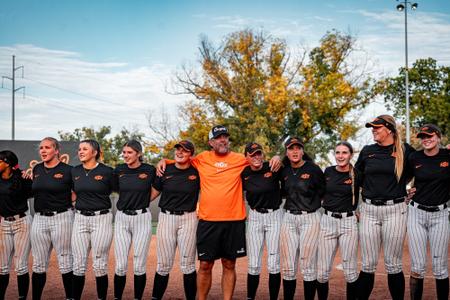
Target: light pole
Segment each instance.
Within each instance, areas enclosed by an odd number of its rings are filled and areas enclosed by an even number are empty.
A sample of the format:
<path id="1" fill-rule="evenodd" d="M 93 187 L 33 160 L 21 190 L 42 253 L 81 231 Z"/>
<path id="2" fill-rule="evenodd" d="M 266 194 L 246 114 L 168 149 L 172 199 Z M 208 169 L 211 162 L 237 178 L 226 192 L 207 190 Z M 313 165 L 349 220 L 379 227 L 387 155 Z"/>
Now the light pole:
<path id="1" fill-rule="evenodd" d="M 412 3 L 406 0 L 402 1 L 396 0 L 401 3 L 396 7 L 399 12 L 404 11 L 405 19 L 405 87 L 406 109 L 406 139 L 407 143 L 410 143 L 410 113 L 409 92 L 409 88 L 408 67 L 408 46 L 407 23 L 407 17 L 408 3 L 412 10 L 416 10 L 418 6 L 418 3 Z"/>

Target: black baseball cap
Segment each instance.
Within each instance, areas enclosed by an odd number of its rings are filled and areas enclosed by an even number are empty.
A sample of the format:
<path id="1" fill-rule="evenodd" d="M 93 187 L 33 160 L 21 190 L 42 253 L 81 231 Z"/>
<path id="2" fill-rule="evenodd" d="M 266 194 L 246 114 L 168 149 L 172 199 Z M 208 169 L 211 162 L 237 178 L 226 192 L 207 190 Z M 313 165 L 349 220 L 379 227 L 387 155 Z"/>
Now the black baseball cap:
<path id="1" fill-rule="evenodd" d="M 174 148 L 181 147 L 185 150 L 191 152 L 191 154 L 194 154 L 195 150 L 193 143 L 187 140 L 180 140 L 176 145 L 175 143 Z"/>
<path id="2" fill-rule="evenodd" d="M 396 125 L 382 116 L 378 116 L 372 121 L 365 124 L 365 127 L 368 128 L 373 127 L 378 128 L 383 126 L 395 132 L 396 130 Z"/>
<path id="3" fill-rule="evenodd" d="M 304 147 L 304 146 L 300 139 L 297 137 L 290 137 L 285 143 L 284 145 L 286 149 L 292 146 L 293 145 L 298 145 L 302 147 L 303 149 Z"/>
<path id="4" fill-rule="evenodd" d="M 430 137 L 434 135 L 437 135 L 440 139 L 441 137 L 441 130 L 436 125 L 432 124 L 425 124 L 425 125 L 421 127 L 419 133 L 417 134 L 417 138 L 423 138 Z"/>
<path id="5" fill-rule="evenodd" d="M 261 145 L 255 142 L 251 142 L 247 144 L 245 148 L 244 155 L 248 155 L 246 154 L 252 155 L 257 152 L 259 152 L 263 153 L 263 149 Z"/>
<path id="6" fill-rule="evenodd" d="M 225 135 L 229 136 L 229 133 L 226 127 L 222 125 L 217 125 L 213 127 L 212 128 L 209 133 L 208 138 L 209 140 L 214 139 L 221 135 Z"/>

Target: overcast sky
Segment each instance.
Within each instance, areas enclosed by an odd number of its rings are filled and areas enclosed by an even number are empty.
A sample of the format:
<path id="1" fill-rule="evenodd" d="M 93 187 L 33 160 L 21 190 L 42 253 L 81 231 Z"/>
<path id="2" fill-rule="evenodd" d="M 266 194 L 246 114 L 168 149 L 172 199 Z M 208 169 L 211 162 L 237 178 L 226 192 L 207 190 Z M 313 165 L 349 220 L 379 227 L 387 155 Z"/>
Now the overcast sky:
<path id="1" fill-rule="evenodd" d="M 115 132 L 124 127 L 136 127 L 148 134 L 146 114 L 151 110 L 158 112 L 163 105 L 175 117 L 177 109 L 187 98 L 171 95 L 166 92 L 175 71 L 184 63 L 196 64 L 198 57 L 198 44 L 200 35 L 206 35 L 216 43 L 231 32 L 247 28 L 262 29 L 276 37 L 285 38 L 293 49 L 302 45 L 314 47 L 326 32 L 334 28 L 356 35 L 359 49 L 368 56 L 375 75 L 395 74 L 400 66 L 404 66 L 404 15 L 395 9 L 398 2 L 391 0 L 306 1 L 300 0 L 210 1 L 90 0 L 53 1 L 45 0 L 16 0 L 2 2 L 0 13 L 0 75 L 11 77 L 11 56 L 16 55 L 16 66 L 25 66 L 24 79 L 18 71 L 16 87 L 26 86 L 25 99 L 20 92 L 16 94 L 16 139 L 25 140 L 57 135 L 58 130 L 68 131 L 85 126 L 111 125 Z M 420 1 L 417 11 L 408 11 L 409 46 L 410 63 L 419 58 L 433 57 L 442 65 L 450 65 L 450 0 Z M 11 139 L 11 82 L 5 79 L 0 94 L 0 139 Z M 369 115 L 383 112 L 383 107 L 375 106 L 375 112 L 365 113 Z"/>

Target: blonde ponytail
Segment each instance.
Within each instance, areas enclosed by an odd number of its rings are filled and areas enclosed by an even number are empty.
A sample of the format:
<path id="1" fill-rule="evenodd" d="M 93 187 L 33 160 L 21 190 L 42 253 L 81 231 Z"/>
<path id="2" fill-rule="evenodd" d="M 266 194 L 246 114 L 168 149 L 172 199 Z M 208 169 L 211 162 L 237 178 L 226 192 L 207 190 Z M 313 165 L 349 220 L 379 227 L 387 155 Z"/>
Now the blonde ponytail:
<path id="1" fill-rule="evenodd" d="M 393 155 L 395 159 L 395 169 L 394 169 L 397 179 L 398 183 L 399 182 L 403 172 L 404 162 L 404 145 L 402 142 L 400 133 L 396 130 L 394 133 L 394 142 Z"/>

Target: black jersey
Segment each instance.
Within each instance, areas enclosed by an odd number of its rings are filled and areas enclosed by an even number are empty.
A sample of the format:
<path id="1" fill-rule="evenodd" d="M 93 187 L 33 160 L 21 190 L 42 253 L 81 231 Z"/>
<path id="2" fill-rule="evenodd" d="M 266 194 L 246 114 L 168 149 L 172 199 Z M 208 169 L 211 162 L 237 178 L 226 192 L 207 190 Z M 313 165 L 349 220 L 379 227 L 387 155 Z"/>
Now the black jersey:
<path id="1" fill-rule="evenodd" d="M 327 210 L 335 212 L 345 212 L 355 210 L 359 199 L 359 178 L 357 169 L 353 169 L 353 178 L 351 177 L 350 172 L 341 172 L 336 169 L 336 166 L 331 166 L 326 168 L 324 172 L 326 183 L 326 190 L 322 206 Z M 352 186 L 354 187 L 353 192 L 352 191 Z M 352 203 L 354 198 L 354 205 Z"/>
<path id="2" fill-rule="evenodd" d="M 85 170 L 81 164 L 72 169 L 73 189 L 77 196 L 76 201 L 75 208 L 79 210 L 90 210 L 94 211 L 111 208 L 111 201 L 109 197 L 112 190 L 112 177 L 113 169 L 99 162 L 98 166 L 93 169 Z"/>
<path id="3" fill-rule="evenodd" d="M 41 212 L 45 210 L 56 211 L 66 209 L 72 206 L 71 196 L 72 184 L 72 178 L 71 173 L 72 167 L 60 161 L 54 168 L 46 168 L 43 163 L 37 164 L 33 169 L 33 183 L 32 187 L 34 196 L 34 210 L 37 212 Z"/>
<path id="4" fill-rule="evenodd" d="M 317 165 L 310 161 L 305 161 L 304 165 L 299 168 L 293 168 L 290 166 L 283 168 L 281 172 L 282 176 L 282 185 L 286 198 L 286 202 L 284 206 L 285 210 L 291 210 L 314 211 L 321 207 L 321 200 L 325 192 L 325 178 L 323 172 Z"/>
<path id="5" fill-rule="evenodd" d="M 422 151 L 415 152 L 410 155 L 408 160 L 415 177 L 414 184 L 416 188 L 416 192 L 413 197 L 413 201 L 428 206 L 436 206 L 446 203 L 450 198 L 450 169 L 449 165 L 450 161 L 450 151 L 447 149 L 440 149 L 437 155 L 432 156 L 428 156 Z"/>
<path id="6" fill-rule="evenodd" d="M 114 171 L 114 189 L 119 192 L 119 199 L 117 203 L 117 209 L 122 210 L 136 210 L 149 207 L 151 190 L 152 184 L 156 176 L 156 169 L 152 166 L 143 162 L 139 167 L 133 169 L 129 168 L 127 164 L 121 164 L 116 167 Z"/>
<path id="7" fill-rule="evenodd" d="M 15 171 L 12 177 L 6 180 L 0 177 L 0 216 L 5 217 L 13 216 L 21 213 L 25 213 L 28 209 L 28 204 L 27 199 L 31 197 L 31 193 L 32 181 L 27 179 L 23 179 L 20 174 L 20 171 Z"/>
<path id="8" fill-rule="evenodd" d="M 362 177 L 362 197 L 375 200 L 388 200 L 406 196 L 406 185 L 412 175 L 407 163 L 406 162 L 409 154 L 415 151 L 409 144 L 405 144 L 404 159 L 404 169 L 400 181 L 398 181 L 395 172 L 395 157 L 392 156 L 393 150 L 393 145 L 385 146 L 381 146 L 377 144 L 371 144 L 363 147 L 356 162 L 355 167 L 360 173 Z"/>
<path id="9" fill-rule="evenodd" d="M 244 169 L 241 175 L 244 190 L 246 193 L 246 199 L 249 205 L 253 209 L 265 208 L 268 209 L 278 209 L 281 203 L 281 197 L 280 184 L 281 172 L 271 172 L 268 162 L 264 162 L 261 170 L 253 171 L 249 165 Z"/>
<path id="10" fill-rule="evenodd" d="M 177 211 L 195 211 L 198 199 L 200 187 L 200 180 L 198 172 L 195 168 L 191 166 L 186 169 L 178 169 L 175 164 L 171 164 L 166 167 L 163 177 L 156 177 L 153 187 L 162 193 L 159 202 L 159 207 L 163 209 Z"/>

